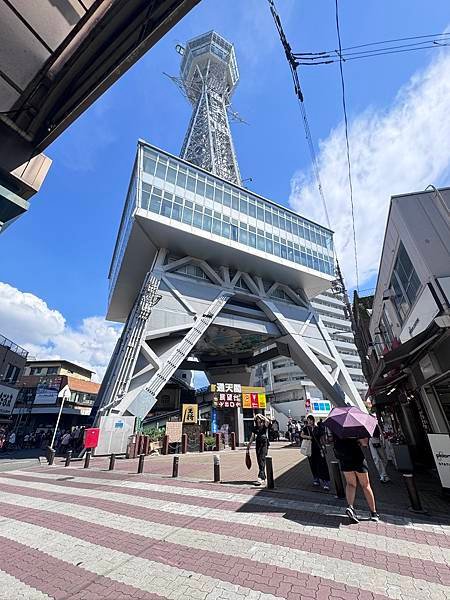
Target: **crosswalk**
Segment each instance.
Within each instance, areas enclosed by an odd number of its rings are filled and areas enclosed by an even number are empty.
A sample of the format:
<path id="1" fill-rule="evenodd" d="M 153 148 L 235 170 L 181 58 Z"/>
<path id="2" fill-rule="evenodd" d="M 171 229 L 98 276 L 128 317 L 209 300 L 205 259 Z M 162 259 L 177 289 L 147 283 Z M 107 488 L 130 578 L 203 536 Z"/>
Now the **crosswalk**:
<path id="1" fill-rule="evenodd" d="M 5 473 L 0 476 L 0 578 L 0 598 L 113 598 L 219 599 L 224 598 L 347 600 L 415 599 L 446 600 L 450 599 L 450 527 L 446 524 L 427 522 L 416 523 L 406 517 L 392 516 L 380 524 L 364 521 L 355 526 L 348 526 L 338 510 L 329 505 L 306 502 L 281 494 L 211 484 L 177 481 L 155 476 L 142 478 L 74 468 L 62 469 L 56 467 Z M 17 566 L 28 561 L 34 566 L 31 570 Z"/>

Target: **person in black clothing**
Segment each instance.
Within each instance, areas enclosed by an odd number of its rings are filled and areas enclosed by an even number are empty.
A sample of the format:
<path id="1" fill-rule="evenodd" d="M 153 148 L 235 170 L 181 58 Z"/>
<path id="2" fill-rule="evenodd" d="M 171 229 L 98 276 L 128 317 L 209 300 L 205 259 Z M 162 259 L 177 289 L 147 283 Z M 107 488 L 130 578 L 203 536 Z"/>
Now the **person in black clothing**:
<path id="1" fill-rule="evenodd" d="M 308 458 L 313 478 L 313 486 L 322 486 L 325 491 L 329 491 L 330 478 L 325 451 L 325 447 L 322 441 L 324 431 L 325 430 L 315 425 L 315 419 L 313 415 L 308 415 L 306 423 L 301 432 L 301 438 L 311 440 L 311 454 Z"/>
<path id="2" fill-rule="evenodd" d="M 334 435 L 334 451 L 346 480 L 346 497 L 348 505 L 346 513 L 350 520 L 354 523 L 358 523 L 359 521 L 353 506 L 356 494 L 357 485 L 360 484 L 370 510 L 370 519 L 377 522 L 379 521 L 379 516 L 376 510 L 375 499 L 370 483 L 368 472 L 368 466 L 361 446 L 368 446 L 368 440 L 359 440 L 355 438 L 349 438 L 341 439 Z"/>
<path id="3" fill-rule="evenodd" d="M 259 470 L 258 474 L 258 478 L 254 485 L 261 486 L 266 480 L 266 469 L 265 471 L 266 460 L 269 444 L 268 432 L 270 427 L 270 419 L 262 414 L 257 414 L 254 419 L 254 425 L 247 449 L 247 452 L 250 452 L 251 444 L 255 439 L 257 461 Z"/>

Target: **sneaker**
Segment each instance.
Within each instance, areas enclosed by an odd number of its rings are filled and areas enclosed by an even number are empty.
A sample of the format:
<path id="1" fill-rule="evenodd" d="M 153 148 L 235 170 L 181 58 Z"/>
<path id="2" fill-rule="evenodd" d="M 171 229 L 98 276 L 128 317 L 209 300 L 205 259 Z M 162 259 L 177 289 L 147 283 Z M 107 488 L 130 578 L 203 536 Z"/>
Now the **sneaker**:
<path id="1" fill-rule="evenodd" d="M 359 523 L 359 520 L 357 516 L 355 511 L 352 506 L 348 506 L 346 509 L 346 513 L 352 523 Z"/>
<path id="2" fill-rule="evenodd" d="M 383 483 L 386 483 L 391 481 L 389 477 L 387 476 L 383 476 L 385 477 L 380 477 L 380 481 Z"/>
<path id="3" fill-rule="evenodd" d="M 260 486 L 263 484 L 263 480 L 259 478 L 258 478 L 254 484 L 254 485 L 259 487 Z"/>
<path id="4" fill-rule="evenodd" d="M 323 486 L 323 490 L 325 491 L 329 491 L 330 489 L 329 485 L 328 484 L 324 484 Z"/>
<path id="5" fill-rule="evenodd" d="M 380 515 L 376 512 L 371 512 L 370 515 L 370 520 L 375 522 L 379 522 L 380 519 Z"/>
<path id="6" fill-rule="evenodd" d="M 318 487 L 320 486 L 320 482 L 315 480 L 313 482 L 313 486 Z"/>

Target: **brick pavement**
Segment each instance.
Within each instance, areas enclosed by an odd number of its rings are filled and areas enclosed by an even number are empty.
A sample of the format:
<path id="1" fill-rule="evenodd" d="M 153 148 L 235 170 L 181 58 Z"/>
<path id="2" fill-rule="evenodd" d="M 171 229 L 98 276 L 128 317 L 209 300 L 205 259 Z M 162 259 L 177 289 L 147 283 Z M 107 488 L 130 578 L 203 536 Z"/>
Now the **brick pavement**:
<path id="1" fill-rule="evenodd" d="M 449 600 L 450 593 L 450 518 L 412 517 L 404 511 L 394 510 L 378 524 L 367 521 L 349 526 L 342 514 L 342 507 L 330 497 L 289 489 L 273 492 L 231 482 L 250 480 L 242 468 L 243 452 L 222 453 L 223 473 L 229 483 L 211 484 L 205 474 L 205 467 L 212 469 L 212 456 L 182 457 L 182 473 L 191 479 L 173 479 L 169 478 L 171 457 L 147 459 L 146 468 L 152 474 L 135 475 L 136 461 L 118 461 L 119 471 L 105 472 L 103 459 L 93 459 L 93 469 L 84 470 L 78 462 L 68 469 L 58 465 L 0 473 L 0 599 L 49 598 L 87 600 L 138 598 L 153 599 L 240 599 L 378 600 L 389 598 L 397 600 Z M 280 478 L 290 476 L 299 451 L 273 451 Z"/>

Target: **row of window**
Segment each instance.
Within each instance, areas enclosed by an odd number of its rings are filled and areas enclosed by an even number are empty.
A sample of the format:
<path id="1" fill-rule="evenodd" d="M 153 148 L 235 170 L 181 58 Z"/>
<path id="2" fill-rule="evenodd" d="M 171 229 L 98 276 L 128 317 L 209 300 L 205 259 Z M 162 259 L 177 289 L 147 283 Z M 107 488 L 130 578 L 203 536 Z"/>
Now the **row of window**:
<path id="1" fill-rule="evenodd" d="M 143 183 L 142 200 L 142 208 L 197 228 L 243 244 L 330 275 L 334 274 L 334 263 L 332 258 L 309 248 L 281 239 L 277 236 L 240 222 L 236 225 L 226 216 L 183 199 L 168 192 L 164 192 L 159 188 Z"/>
<path id="2" fill-rule="evenodd" d="M 279 229 L 283 232 L 287 232 L 328 249 L 332 251 L 332 234 L 319 226 L 309 222 L 269 203 L 255 198 L 243 192 L 239 192 L 230 186 L 198 173 L 193 169 L 178 165 L 175 161 L 168 160 L 152 151 L 146 150 L 144 154 L 143 167 L 145 172 L 186 190 L 201 197 L 200 203 L 205 198 L 259 220 Z"/>
<path id="3" fill-rule="evenodd" d="M 58 367 L 54 366 L 56 367 L 31 367 L 30 371 L 30 375 L 50 375 L 57 374 L 58 372 Z"/>

